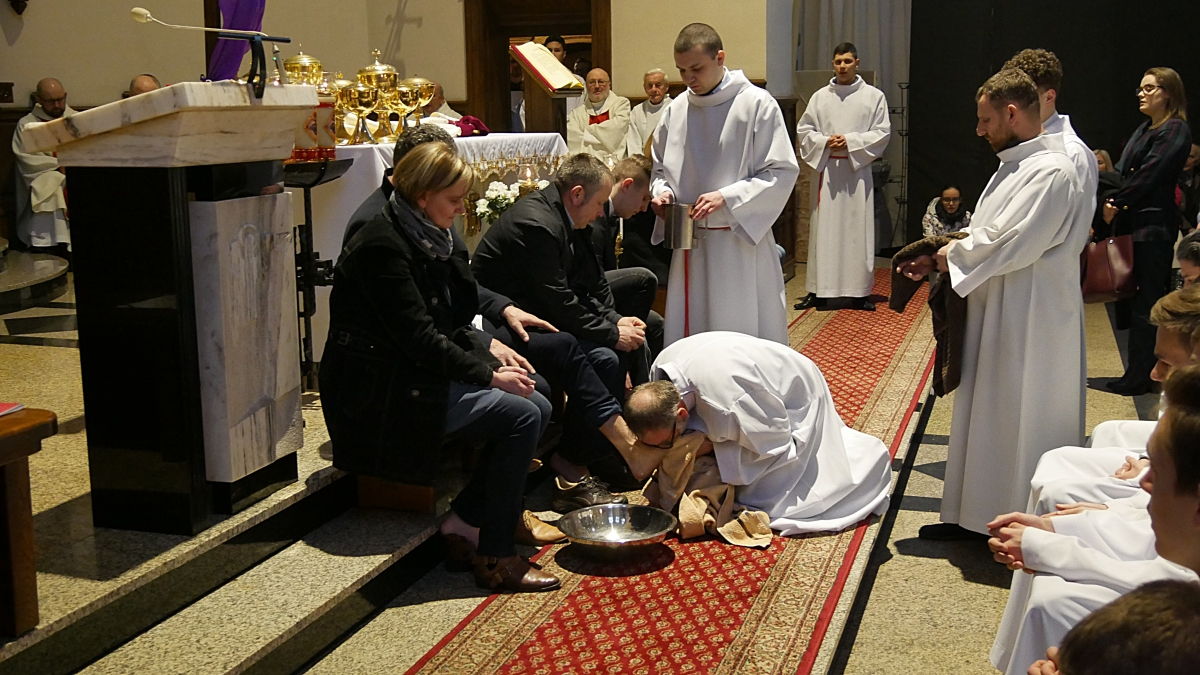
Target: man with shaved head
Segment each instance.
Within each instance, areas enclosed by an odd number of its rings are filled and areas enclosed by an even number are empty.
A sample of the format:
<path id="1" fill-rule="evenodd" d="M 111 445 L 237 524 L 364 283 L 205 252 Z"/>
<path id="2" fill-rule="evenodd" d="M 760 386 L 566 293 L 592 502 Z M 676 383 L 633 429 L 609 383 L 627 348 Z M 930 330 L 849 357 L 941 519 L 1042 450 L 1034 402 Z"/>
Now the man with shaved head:
<path id="1" fill-rule="evenodd" d="M 19 173 L 16 194 L 17 232 L 19 239 L 30 248 L 48 251 L 58 248 L 62 253 L 69 247 L 70 241 L 64 192 L 65 176 L 59 169 L 56 157 L 50 152 L 31 152 L 26 149 L 28 142 L 24 128 L 33 123 L 50 121 L 76 113 L 67 106 L 67 93 L 61 82 L 54 78 L 44 78 L 38 82 L 33 97 L 35 104 L 31 113 L 19 119 L 13 138 L 12 145 Z"/>
<path id="2" fill-rule="evenodd" d="M 570 153 L 587 152 L 603 158 L 611 157 L 614 162 L 624 157 L 626 153 L 626 139 L 630 118 L 630 100 L 612 92 L 609 74 L 603 68 L 594 68 L 588 72 L 585 82 L 587 91 L 585 103 L 567 114 L 567 142 Z"/>
<path id="3" fill-rule="evenodd" d="M 131 79 L 128 89 L 123 93 L 122 98 L 127 98 L 151 91 L 157 90 L 163 86 L 160 80 L 152 74 L 146 73 L 142 73 Z"/>

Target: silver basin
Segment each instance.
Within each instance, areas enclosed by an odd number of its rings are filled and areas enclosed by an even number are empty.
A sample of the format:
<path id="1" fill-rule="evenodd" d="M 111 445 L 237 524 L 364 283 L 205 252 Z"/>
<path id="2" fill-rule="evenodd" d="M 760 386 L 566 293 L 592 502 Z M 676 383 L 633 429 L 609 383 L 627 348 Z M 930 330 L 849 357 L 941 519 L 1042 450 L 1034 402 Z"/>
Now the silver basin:
<path id="1" fill-rule="evenodd" d="M 677 520 L 673 515 L 655 507 L 625 504 L 605 504 L 583 508 L 566 514 L 557 522 L 557 526 L 571 542 L 585 546 L 611 549 L 644 546 L 659 543 L 677 527 Z"/>

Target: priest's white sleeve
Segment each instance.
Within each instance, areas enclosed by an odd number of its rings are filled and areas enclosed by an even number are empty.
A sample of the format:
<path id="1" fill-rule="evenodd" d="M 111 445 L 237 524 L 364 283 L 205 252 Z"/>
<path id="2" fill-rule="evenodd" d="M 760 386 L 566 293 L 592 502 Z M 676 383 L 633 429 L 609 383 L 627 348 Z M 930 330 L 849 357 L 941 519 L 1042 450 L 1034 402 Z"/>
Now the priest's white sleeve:
<path id="1" fill-rule="evenodd" d="M 1022 537 L 1022 551 L 1027 568 L 1042 572 L 1054 574 L 1068 581 L 1097 585 L 1122 593 L 1126 593 L 1145 583 L 1152 581 L 1166 579 L 1194 582 L 1200 581 L 1195 572 L 1159 557 L 1151 560 L 1118 560 L 1084 545 L 1078 539 L 1034 528 L 1026 528 Z"/>
<path id="2" fill-rule="evenodd" d="M 851 132 L 844 134 L 847 144 L 847 154 L 855 171 L 863 168 L 882 156 L 888 145 L 890 138 L 890 120 L 885 97 L 879 95 L 872 117 L 870 129 L 860 132 Z"/>
<path id="3" fill-rule="evenodd" d="M 588 117 L 586 109 L 581 106 L 567 113 L 567 141 L 569 153 L 575 154 L 583 151 L 583 146 L 585 138 L 585 132 L 588 125 Z"/>
<path id="4" fill-rule="evenodd" d="M 809 102 L 801 118 L 797 124 L 796 136 L 797 140 L 797 153 L 802 160 L 817 172 L 823 171 L 828 159 L 829 151 L 827 144 L 829 135 L 822 132 L 815 110 L 819 96 L 817 93 Z"/>
<path id="5" fill-rule="evenodd" d="M 734 220 L 735 227 L 756 246 L 768 234 L 792 193 L 799 173 L 799 167 L 784 125 L 781 111 L 774 99 L 766 99 L 757 106 L 752 135 L 747 151 L 754 160 L 752 175 L 719 189 Z"/>
<path id="6" fill-rule="evenodd" d="M 1037 262 L 1047 250 L 1065 241 L 1071 230 L 1071 221 L 1068 216 L 1076 194 L 1074 177 L 1059 167 L 1053 167 L 1036 175 L 1028 185 L 1018 187 L 1005 194 L 993 193 L 989 199 L 1007 199 L 991 222 L 973 221 L 967 237 L 952 244 L 947 256 L 951 285 L 960 297 L 964 297 L 991 278 L 1004 275 L 1030 266 Z"/>

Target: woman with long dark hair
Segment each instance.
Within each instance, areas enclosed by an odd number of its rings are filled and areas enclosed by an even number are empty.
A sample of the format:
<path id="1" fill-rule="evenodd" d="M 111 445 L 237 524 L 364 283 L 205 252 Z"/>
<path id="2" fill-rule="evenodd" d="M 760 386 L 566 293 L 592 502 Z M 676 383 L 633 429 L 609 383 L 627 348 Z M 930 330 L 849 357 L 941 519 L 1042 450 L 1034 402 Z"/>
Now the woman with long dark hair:
<path id="1" fill-rule="evenodd" d="M 1149 391 L 1152 384 L 1149 375 L 1156 361 L 1154 354 L 1155 328 L 1149 323 L 1149 312 L 1155 302 L 1170 290 L 1172 251 L 1178 230 L 1178 215 L 1174 197 L 1176 185 L 1190 149 L 1191 135 L 1188 127 L 1184 86 L 1177 72 L 1168 67 L 1154 67 L 1146 71 L 1136 90 L 1140 111 L 1149 118 L 1135 131 L 1125 147 L 1115 169 L 1123 179 L 1122 188 L 1103 205 L 1103 220 L 1113 225 L 1116 234 L 1132 233 L 1134 245 L 1133 273 L 1138 285 L 1137 295 L 1124 302 L 1130 315 L 1130 331 L 1127 368 L 1121 378 L 1106 385 L 1109 390 L 1120 395 L 1139 395 Z"/>
<path id="2" fill-rule="evenodd" d="M 952 184 L 944 187 L 940 194 L 931 201 L 922 220 L 923 232 L 925 236 L 941 235 L 964 229 L 970 224 L 971 213 L 964 208 L 961 190 L 956 186 Z"/>

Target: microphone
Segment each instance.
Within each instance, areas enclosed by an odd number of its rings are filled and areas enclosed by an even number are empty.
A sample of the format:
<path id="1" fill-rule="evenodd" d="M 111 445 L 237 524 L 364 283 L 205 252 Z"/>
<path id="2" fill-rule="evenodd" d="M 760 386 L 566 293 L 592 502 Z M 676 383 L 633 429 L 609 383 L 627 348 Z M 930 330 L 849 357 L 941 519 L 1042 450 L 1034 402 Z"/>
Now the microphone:
<path id="1" fill-rule="evenodd" d="M 178 25 L 166 23 L 152 16 L 149 10 L 141 7 L 133 7 L 130 11 L 131 17 L 135 22 L 142 23 L 148 23 L 153 22 L 170 28 L 221 33 L 233 35 L 259 37 L 268 37 L 267 34 L 259 31 L 251 31 L 204 27 Z"/>

